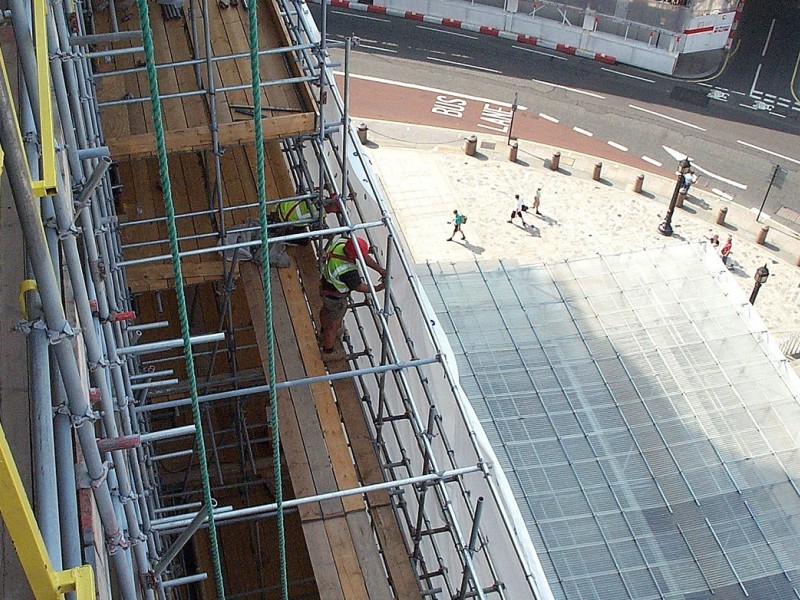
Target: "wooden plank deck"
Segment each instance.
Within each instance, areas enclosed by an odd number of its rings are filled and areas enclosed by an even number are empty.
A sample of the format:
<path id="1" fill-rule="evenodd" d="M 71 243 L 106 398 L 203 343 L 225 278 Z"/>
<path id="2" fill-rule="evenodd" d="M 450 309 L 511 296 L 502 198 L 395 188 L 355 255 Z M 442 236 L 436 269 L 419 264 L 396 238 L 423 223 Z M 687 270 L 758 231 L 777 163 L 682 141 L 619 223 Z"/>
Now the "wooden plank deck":
<path id="1" fill-rule="evenodd" d="M 326 590 L 320 589 L 321 598 L 389 600 L 392 595 L 362 496 L 349 496 L 339 500 L 322 502 L 317 515 L 300 513 L 316 576 L 328 586 Z M 293 486 L 298 496 L 357 487 L 359 483 L 353 460 L 330 387 L 326 383 L 288 389 L 288 401 L 281 400 L 281 438 Z M 322 374 L 324 369 L 310 316 L 307 311 L 296 269 L 288 268 L 273 275 L 273 322 L 281 368 L 281 375 L 289 379 Z M 240 270 L 258 340 L 264 340 L 263 289 L 257 267 L 251 264 L 242 264 Z M 324 539 L 318 525 L 320 518 L 324 526 Z M 266 348 L 262 345 L 262 362 Z M 330 552 L 334 563 L 327 560 Z M 320 552 L 319 561 L 314 554 Z"/>
<path id="2" fill-rule="evenodd" d="M 246 86 L 215 93 L 216 113 L 219 129 L 219 144 L 224 147 L 251 144 L 253 140 L 253 128 L 249 117 L 237 110 L 235 106 L 252 106 L 249 58 L 229 58 L 232 53 L 249 52 L 247 11 L 241 6 L 222 9 L 212 2 L 209 11 L 211 51 L 216 60 L 212 68 L 215 89 Z M 158 69 L 159 90 L 161 97 L 168 152 L 191 152 L 211 149 L 210 114 L 206 94 L 173 98 L 169 95 L 208 89 L 206 65 L 201 63 L 198 78 L 193 65 Z M 287 83 L 262 87 L 265 138 L 274 139 L 316 132 L 315 102 L 308 83 L 291 84 Z M 101 107 L 100 112 L 107 143 L 115 160 L 154 157 L 155 148 L 149 101 Z M 165 21 L 156 8 L 150 14 L 157 65 L 164 65 L 192 59 L 191 25 L 187 15 L 178 20 Z M 97 95 L 100 102 L 150 97 L 145 72 L 105 76 L 97 81 Z M 262 50 L 289 46 L 288 36 L 280 21 L 275 2 L 264 2 L 259 21 L 259 42 Z M 300 69 L 280 53 L 260 56 L 261 82 L 281 80 L 297 76 Z M 96 60 L 98 73 L 107 73 L 143 66 L 143 54 L 139 52 Z M 138 11 L 120 8 L 118 18 L 121 31 L 140 29 Z M 97 50 L 127 48 L 141 45 L 140 39 L 99 45 Z M 95 13 L 97 33 L 111 30 L 107 12 Z M 198 18 L 198 60 L 205 57 L 202 20 Z"/>

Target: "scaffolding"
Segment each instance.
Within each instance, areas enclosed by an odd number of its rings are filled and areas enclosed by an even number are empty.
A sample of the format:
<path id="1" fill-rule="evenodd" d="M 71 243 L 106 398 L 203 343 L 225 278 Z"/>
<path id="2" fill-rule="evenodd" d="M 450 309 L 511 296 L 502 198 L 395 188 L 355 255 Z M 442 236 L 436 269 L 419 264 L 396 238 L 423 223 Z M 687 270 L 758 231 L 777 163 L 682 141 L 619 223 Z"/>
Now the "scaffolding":
<path id="1" fill-rule="evenodd" d="M 186 8 L 159 4 L 163 15 L 147 18 L 147 2 L 139 0 L 139 21 L 128 3 L 49 2 L 34 1 L 35 20 L 25 1 L 11 0 L 11 18 L 21 70 L 20 129 L 8 120 L 0 137 L 31 271 L 22 293 L 26 316 L 19 328 L 27 334 L 33 360 L 30 371 L 37 426 L 35 431 L 37 519 L 55 570 L 69 570 L 88 562 L 96 568 L 99 597 L 123 598 L 264 597 L 381 598 L 551 598 L 550 593 L 506 480 L 460 387 L 451 351 L 428 305 L 359 142 L 349 128 L 347 76 L 340 96 L 329 64 L 325 4 L 319 30 L 303 2 L 287 0 L 258 4 L 267 17 L 255 23 L 254 5 L 190 0 Z M 386 289 L 351 299 L 341 344 L 347 359 L 323 364 L 316 341 L 318 263 L 326 238 L 356 232 L 370 240 L 370 254 L 387 268 Z M 259 222 L 255 215 L 287 201 L 312 201 L 317 216 L 290 232 L 283 224 Z M 53 131 L 37 106 L 52 92 L 57 110 L 55 189 L 35 187 Z M 45 90 L 35 56 L 45 42 L 52 64 L 51 89 Z M 258 199 L 254 157 L 263 145 L 270 177 Z M 248 54 L 244 14 L 266 42 Z M 158 86 L 166 139 L 154 141 L 160 123 L 149 102 Z M 273 327 L 279 373 L 271 385 L 269 334 Z M 256 148 L 252 131 L 263 116 L 265 141 Z M 173 186 L 176 215 L 160 204 Z M 270 397 L 275 401 L 279 427 L 266 416 Z M 261 83 L 246 70 L 255 53 Z M 289 266 L 271 269 L 273 248 Z M 178 323 L 185 284 L 187 323 Z M 30 34 L 46 20 L 47 40 Z M 176 232 L 177 251 L 170 254 L 167 232 Z M 280 536 L 282 518 L 297 535 Z M 276 554 L 289 554 L 288 577 Z M 82 514 L 96 512 L 100 532 Z M 266 279 L 251 260 L 262 259 Z M 164 158 L 159 181 L 155 157 Z M 280 431 L 282 453 L 273 452 Z M 344 43 L 347 73 L 350 41 Z"/>

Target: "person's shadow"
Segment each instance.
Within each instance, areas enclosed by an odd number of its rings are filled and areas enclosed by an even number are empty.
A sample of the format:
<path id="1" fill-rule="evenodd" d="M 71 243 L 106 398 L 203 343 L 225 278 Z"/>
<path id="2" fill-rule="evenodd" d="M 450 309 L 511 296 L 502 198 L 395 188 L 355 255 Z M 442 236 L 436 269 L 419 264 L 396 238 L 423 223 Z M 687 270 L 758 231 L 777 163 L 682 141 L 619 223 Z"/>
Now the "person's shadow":
<path id="1" fill-rule="evenodd" d="M 467 240 L 454 240 L 453 241 L 458 244 L 464 246 L 466 249 L 475 254 L 481 254 L 485 252 L 485 248 L 481 246 L 474 245 Z"/>
<path id="2" fill-rule="evenodd" d="M 558 221 L 555 219 L 544 214 L 540 212 L 539 214 L 533 213 L 531 214 L 537 218 L 552 226 L 558 225 Z"/>
<path id="3" fill-rule="evenodd" d="M 531 223 L 527 223 L 526 225 L 519 225 L 514 221 L 513 225 L 527 233 L 533 237 L 541 237 L 541 233 L 537 227 Z"/>

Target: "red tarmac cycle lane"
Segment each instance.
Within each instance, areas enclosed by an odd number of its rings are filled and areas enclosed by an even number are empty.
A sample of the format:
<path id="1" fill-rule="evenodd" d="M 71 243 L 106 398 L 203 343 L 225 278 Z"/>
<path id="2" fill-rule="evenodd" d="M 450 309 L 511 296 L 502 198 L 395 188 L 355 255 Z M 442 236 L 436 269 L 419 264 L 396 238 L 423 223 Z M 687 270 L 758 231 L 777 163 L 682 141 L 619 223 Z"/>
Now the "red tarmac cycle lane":
<path id="1" fill-rule="evenodd" d="M 510 103 L 496 102 L 463 95 L 356 76 L 350 76 L 350 112 L 353 117 L 430 126 L 473 132 L 480 138 L 481 134 L 500 136 L 508 136 L 512 113 Z M 636 156 L 609 146 L 606 142 L 577 133 L 570 128 L 539 117 L 529 109 L 516 111 L 513 121 L 513 138 L 527 140 L 624 164 L 655 174 L 671 177 L 671 172 L 650 164 Z M 338 89 L 343 89 L 342 77 L 337 76 Z"/>

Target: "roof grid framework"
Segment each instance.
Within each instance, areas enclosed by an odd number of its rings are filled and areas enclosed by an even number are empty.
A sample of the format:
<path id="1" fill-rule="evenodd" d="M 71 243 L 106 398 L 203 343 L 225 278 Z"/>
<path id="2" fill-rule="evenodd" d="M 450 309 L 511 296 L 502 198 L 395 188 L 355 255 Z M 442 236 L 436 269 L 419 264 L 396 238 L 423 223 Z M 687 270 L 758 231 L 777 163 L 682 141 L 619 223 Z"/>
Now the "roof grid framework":
<path id="1" fill-rule="evenodd" d="M 751 317 L 729 274 L 709 260 L 696 244 L 525 267 L 481 263 L 428 265 L 421 269 L 423 282 L 453 349 L 463 387 L 494 446 L 557 598 L 705 598 L 724 590 L 725 598 L 800 596 L 796 581 L 800 558 L 793 550 L 800 539 L 800 498 L 796 481 L 800 474 L 800 385 L 792 372 L 779 369 L 759 320 Z"/>

